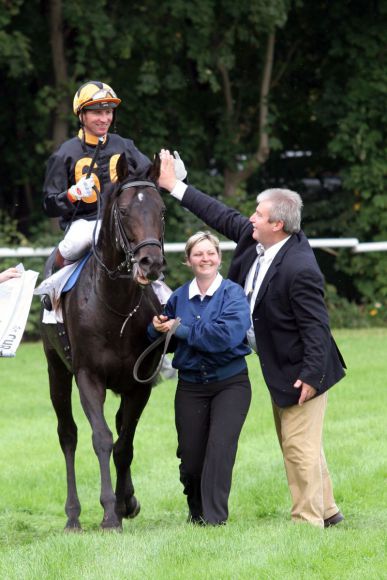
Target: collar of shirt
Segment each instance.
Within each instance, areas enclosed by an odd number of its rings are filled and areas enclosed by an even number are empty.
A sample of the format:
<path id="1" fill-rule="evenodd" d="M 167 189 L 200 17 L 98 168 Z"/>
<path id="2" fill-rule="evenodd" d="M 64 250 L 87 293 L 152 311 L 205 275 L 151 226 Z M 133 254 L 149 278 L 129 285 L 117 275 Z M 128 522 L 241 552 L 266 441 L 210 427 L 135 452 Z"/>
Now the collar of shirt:
<path id="1" fill-rule="evenodd" d="M 85 130 L 80 129 L 78 133 L 78 137 L 82 142 L 83 138 L 84 138 L 87 145 L 97 145 L 99 140 L 100 139 L 96 136 L 89 133 Z M 103 138 L 103 143 L 104 145 L 107 139 L 107 135 L 106 134 Z"/>
<path id="2" fill-rule="evenodd" d="M 198 286 L 196 278 L 194 278 L 191 282 L 189 286 L 189 300 L 198 295 L 202 301 L 204 297 L 201 293 Z M 212 296 L 219 287 L 222 282 L 223 278 L 218 272 L 216 277 L 206 292 L 205 296 Z"/>

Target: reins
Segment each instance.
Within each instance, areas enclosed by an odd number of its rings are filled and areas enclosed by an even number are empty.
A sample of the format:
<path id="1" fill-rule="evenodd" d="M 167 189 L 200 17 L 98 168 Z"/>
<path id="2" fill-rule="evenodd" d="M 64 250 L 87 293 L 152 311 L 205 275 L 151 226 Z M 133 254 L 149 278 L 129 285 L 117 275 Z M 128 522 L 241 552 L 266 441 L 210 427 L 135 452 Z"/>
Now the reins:
<path id="1" fill-rule="evenodd" d="M 143 246 L 152 245 L 159 247 L 164 254 L 164 248 L 163 237 L 161 241 L 154 238 L 148 238 L 133 246 L 128 239 L 125 232 L 117 202 L 117 200 L 114 201 L 112 206 L 111 217 L 112 228 L 114 228 L 116 242 L 120 247 L 126 257 L 114 270 L 110 270 L 102 260 L 98 254 L 96 243 L 96 231 L 97 225 L 100 220 L 101 206 L 99 195 L 97 201 L 98 205 L 97 218 L 92 237 L 92 249 L 94 257 L 99 265 L 111 279 L 122 278 L 129 278 L 132 272 L 133 266 L 135 262 L 135 255 Z M 131 188 L 145 186 L 158 190 L 153 182 L 144 180 L 135 180 L 127 183 L 120 187 L 120 191 Z M 126 274 L 121 273 L 126 270 Z"/>
<path id="2" fill-rule="evenodd" d="M 136 262 L 135 255 L 140 249 L 146 246 L 155 246 L 159 247 L 164 255 L 164 217 L 163 220 L 162 237 L 161 241 L 155 238 L 146 238 L 134 246 L 129 241 L 123 225 L 117 199 L 115 199 L 112 205 L 110 217 L 110 226 L 115 236 L 116 244 L 121 248 L 126 258 L 113 270 L 109 269 L 100 257 L 97 250 L 96 241 L 96 235 L 97 225 L 100 221 L 101 207 L 100 195 L 97 195 L 97 202 L 98 206 L 97 213 L 97 219 L 94 228 L 92 238 L 92 249 L 93 255 L 99 267 L 103 269 L 110 279 L 114 280 L 120 278 L 132 278 L 133 264 Z M 120 338 L 122 338 L 126 326 L 128 322 L 136 313 L 141 305 L 144 294 L 142 287 L 140 298 L 136 306 L 129 313 L 121 313 L 113 308 L 96 293 L 97 298 L 103 303 L 108 310 L 117 315 L 125 318 L 120 331 Z M 151 187 L 157 191 L 157 188 L 153 182 L 146 180 L 132 180 L 121 186 L 120 192 L 126 189 L 138 187 Z M 125 274 L 121 273 L 126 270 Z"/>
<path id="3" fill-rule="evenodd" d="M 169 344 L 179 325 L 180 325 L 181 319 L 180 318 L 176 318 L 170 330 L 166 333 L 165 333 L 153 342 L 150 346 L 146 348 L 143 352 L 138 358 L 134 366 L 133 371 L 133 376 L 136 381 L 143 384 L 151 382 L 157 375 L 159 373 L 165 358 Z M 165 342 L 162 354 L 158 365 L 154 372 L 151 376 L 145 379 L 140 379 L 138 376 L 138 371 L 140 366 L 144 359 L 164 341 Z"/>

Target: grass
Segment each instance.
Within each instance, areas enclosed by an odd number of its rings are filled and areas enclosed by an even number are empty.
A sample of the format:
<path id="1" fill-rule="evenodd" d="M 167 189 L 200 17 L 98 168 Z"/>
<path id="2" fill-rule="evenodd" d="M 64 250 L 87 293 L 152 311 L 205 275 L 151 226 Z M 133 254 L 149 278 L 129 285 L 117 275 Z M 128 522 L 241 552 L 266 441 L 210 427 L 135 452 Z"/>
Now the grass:
<path id="1" fill-rule="evenodd" d="M 83 535 L 64 534 L 65 469 L 56 433 L 56 419 L 49 399 L 46 366 L 41 344 L 21 344 L 15 359 L 1 359 L 0 470 L 0 577 L 7 580 L 132 579 L 303 579 L 386 579 L 385 535 L 387 520 L 386 497 L 386 445 L 385 429 L 387 350 L 387 330 L 335 331 L 335 335 L 349 367 L 348 376 L 330 392 L 325 429 L 325 449 L 335 488 L 336 500 L 347 519 L 337 528 L 322 530 L 306 525 L 293 525 L 289 517 L 290 503 L 281 454 L 276 440 L 268 395 L 254 356 L 248 358 L 253 388 L 253 403 L 241 436 L 230 501 L 230 518 L 227 526 L 220 528 L 196 528 L 185 524 L 187 509 L 178 476 L 178 462 L 175 456 L 176 440 L 173 415 L 174 381 L 165 382 L 156 387 L 140 422 L 135 441 L 133 480 L 143 510 L 135 520 L 125 521 L 123 534 L 99 532 L 102 511 L 99 502 L 99 471 L 91 443 L 91 434 L 74 389 L 74 412 L 79 430 L 77 461 L 78 488 L 82 507 Z M 110 394 L 106 406 L 106 414 L 111 427 L 118 401 Z"/>

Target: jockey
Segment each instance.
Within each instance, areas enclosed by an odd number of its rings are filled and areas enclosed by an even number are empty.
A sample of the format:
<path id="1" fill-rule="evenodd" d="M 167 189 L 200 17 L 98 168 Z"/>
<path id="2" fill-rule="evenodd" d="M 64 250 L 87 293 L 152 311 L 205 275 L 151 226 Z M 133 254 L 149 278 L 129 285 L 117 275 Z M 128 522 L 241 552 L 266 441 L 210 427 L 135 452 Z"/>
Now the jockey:
<path id="1" fill-rule="evenodd" d="M 111 125 L 115 128 L 116 110 L 121 101 L 109 85 L 98 81 L 88 81 L 79 88 L 74 96 L 73 107 L 74 114 L 78 117 L 80 126 L 78 135 L 64 142 L 49 158 L 45 177 L 43 207 L 49 217 L 59 217 L 60 227 L 67 231 L 58 246 L 55 258 L 54 269 L 59 269 L 67 262 L 75 261 L 82 257 L 92 245 L 92 239 L 97 217 L 97 194 L 103 207 L 105 197 L 109 194 L 116 179 L 116 164 L 121 154 L 125 154 L 128 161 L 144 172 L 151 163 L 149 159 L 137 149 L 132 140 L 124 138 L 115 133 L 108 133 Z"/>

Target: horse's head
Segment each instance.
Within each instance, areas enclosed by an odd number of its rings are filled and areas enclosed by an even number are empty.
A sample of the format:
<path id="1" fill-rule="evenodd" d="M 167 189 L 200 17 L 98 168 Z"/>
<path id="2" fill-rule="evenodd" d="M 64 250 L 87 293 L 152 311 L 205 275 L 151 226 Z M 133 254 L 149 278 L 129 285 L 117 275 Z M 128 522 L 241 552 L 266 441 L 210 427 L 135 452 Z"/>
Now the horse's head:
<path id="1" fill-rule="evenodd" d="M 160 160 L 157 155 L 154 162 L 145 174 L 140 174 L 134 166 L 129 167 L 126 157 L 122 154 L 117 163 L 117 184 L 106 209 L 100 236 L 101 240 L 112 237 L 117 255 L 113 261 L 115 265 L 120 262 L 116 267 L 116 271 L 129 272 L 138 283 L 145 284 L 159 277 L 165 266 L 163 250 L 165 206 L 156 185 L 160 169 Z M 110 235 L 106 237 L 106 228 L 110 229 Z"/>

